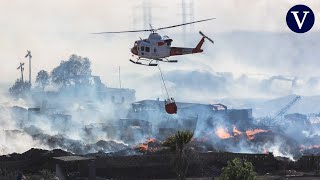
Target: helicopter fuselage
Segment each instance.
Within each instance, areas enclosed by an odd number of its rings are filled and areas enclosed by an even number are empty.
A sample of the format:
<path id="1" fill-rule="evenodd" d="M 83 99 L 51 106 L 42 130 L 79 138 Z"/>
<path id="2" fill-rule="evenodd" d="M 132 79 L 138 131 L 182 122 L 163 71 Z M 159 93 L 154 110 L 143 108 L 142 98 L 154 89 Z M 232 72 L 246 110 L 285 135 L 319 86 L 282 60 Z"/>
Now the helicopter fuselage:
<path id="1" fill-rule="evenodd" d="M 132 54 L 133 54 L 141 58 L 151 59 L 158 60 L 172 56 L 190 54 L 204 52 L 201 48 L 202 45 L 204 41 L 204 37 L 200 40 L 199 44 L 194 48 L 182 47 L 171 47 L 171 44 L 173 40 L 166 36 L 161 37 L 158 33 L 151 33 L 148 38 L 148 39 L 139 40 L 135 41 L 134 46 L 131 50 Z"/>

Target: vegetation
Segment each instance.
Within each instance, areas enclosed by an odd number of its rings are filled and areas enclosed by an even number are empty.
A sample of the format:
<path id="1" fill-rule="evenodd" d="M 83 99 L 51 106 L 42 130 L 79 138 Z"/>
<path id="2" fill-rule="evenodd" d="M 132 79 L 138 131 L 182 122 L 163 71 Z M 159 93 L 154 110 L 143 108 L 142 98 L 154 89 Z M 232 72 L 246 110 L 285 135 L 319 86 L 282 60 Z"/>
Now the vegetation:
<path id="1" fill-rule="evenodd" d="M 42 70 L 38 72 L 35 83 L 36 83 L 36 85 L 42 89 L 43 91 L 44 89 L 50 82 L 50 77 L 48 72 L 44 70 Z"/>
<path id="2" fill-rule="evenodd" d="M 56 178 L 54 173 L 48 170 L 44 170 L 46 169 L 42 170 L 37 174 L 30 175 L 26 175 L 26 179 L 31 180 L 54 180 L 58 179 Z"/>
<path id="3" fill-rule="evenodd" d="M 90 77 L 92 72 L 91 67 L 91 63 L 89 59 L 88 58 L 84 58 L 80 56 L 75 55 L 71 55 L 68 61 L 61 61 L 60 65 L 53 69 L 51 73 L 51 76 L 52 82 L 60 87 L 65 87 L 80 84 L 88 84 L 88 77 Z"/>
<path id="4" fill-rule="evenodd" d="M 24 96 L 30 91 L 31 85 L 30 83 L 26 81 L 22 81 L 21 79 L 17 79 L 14 84 L 9 90 L 9 92 L 12 96 L 17 97 L 22 97 Z"/>
<path id="5" fill-rule="evenodd" d="M 187 144 L 192 140 L 193 136 L 193 132 L 182 130 L 184 131 L 178 131 L 175 135 L 171 136 L 170 136 L 163 142 L 163 146 L 168 148 L 173 152 L 175 153 L 174 165 L 177 177 L 178 180 L 184 180 L 186 177 L 187 172 L 188 168 L 188 162 L 186 150 L 187 150 Z"/>
<path id="6" fill-rule="evenodd" d="M 78 85 L 82 85 L 86 86 L 88 85 L 92 85 L 92 80 L 95 85 L 101 85 L 100 79 L 93 79 L 91 75 L 92 72 L 91 67 L 91 63 L 88 58 L 84 58 L 80 56 L 75 55 L 71 55 L 67 61 L 63 61 L 55 68 L 54 68 L 50 74 L 46 71 L 42 70 L 38 72 L 35 83 L 37 87 L 44 89 L 47 85 L 51 83 L 60 87 L 69 87 Z M 15 83 L 9 90 L 10 94 L 15 97 L 21 97 L 25 95 L 29 92 L 31 88 L 31 83 L 17 79 Z"/>
<path id="7" fill-rule="evenodd" d="M 242 160 L 238 158 L 236 158 L 231 161 L 229 161 L 227 166 L 222 169 L 222 173 L 220 177 L 218 178 L 221 180 L 256 180 L 257 178 L 257 174 L 254 170 L 254 168 L 251 162 L 247 162 L 246 160 Z"/>

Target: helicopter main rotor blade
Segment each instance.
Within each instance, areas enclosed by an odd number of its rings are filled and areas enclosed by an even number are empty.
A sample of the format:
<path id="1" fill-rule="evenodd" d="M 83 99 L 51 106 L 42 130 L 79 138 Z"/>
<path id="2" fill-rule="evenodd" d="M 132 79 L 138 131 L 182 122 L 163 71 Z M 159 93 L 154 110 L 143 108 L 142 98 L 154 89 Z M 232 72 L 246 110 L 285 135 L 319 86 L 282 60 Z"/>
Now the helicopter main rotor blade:
<path id="1" fill-rule="evenodd" d="M 115 33 L 113 34 L 126 33 L 140 32 L 153 31 L 150 29 L 146 29 L 148 30 L 138 30 L 124 31 L 120 31 L 110 32 L 106 32 L 92 33 L 93 34 L 108 34 Z"/>
<path id="2" fill-rule="evenodd" d="M 151 29 L 137 30 L 122 31 L 106 32 L 90 33 L 93 34 L 113 34 L 111 33 L 115 34 L 126 33 L 143 32 L 147 32 L 149 31 L 154 33 L 155 32 L 158 30 L 160 30 L 172 28 L 186 25 L 202 22 L 212 20 L 217 18 L 211 18 L 207 19 L 196 21 L 186 23 L 170 26 L 154 29 L 153 30 L 151 25 Z"/>
<path id="3" fill-rule="evenodd" d="M 156 29 L 157 30 L 167 29 L 181 26 L 192 24 L 202 22 L 212 20 L 217 18 L 210 18 L 208 19 L 207 19 L 196 21 L 186 23 L 170 26 L 164 27 Z"/>

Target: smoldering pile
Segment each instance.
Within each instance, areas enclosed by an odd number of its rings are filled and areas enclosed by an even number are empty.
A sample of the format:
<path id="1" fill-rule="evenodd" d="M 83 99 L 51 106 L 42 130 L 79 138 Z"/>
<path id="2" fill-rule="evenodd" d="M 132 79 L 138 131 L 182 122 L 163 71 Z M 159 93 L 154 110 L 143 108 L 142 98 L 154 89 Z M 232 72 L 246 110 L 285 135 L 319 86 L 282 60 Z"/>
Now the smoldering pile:
<path id="1" fill-rule="evenodd" d="M 182 129 L 187 129 L 194 131 L 195 135 L 190 144 L 191 148 L 200 153 L 205 153 L 211 151 L 215 151 L 241 153 L 258 153 L 260 154 L 272 152 L 275 156 L 287 157 L 293 160 L 298 158 L 305 154 L 320 154 L 320 148 L 316 145 L 319 141 L 318 128 L 317 124 L 307 123 L 299 126 L 300 129 L 295 128 L 296 124 L 292 123 L 288 120 L 285 121 L 285 125 L 275 123 L 274 126 L 268 126 L 254 119 L 250 115 L 250 110 L 212 110 L 212 106 L 202 105 L 194 105 L 192 106 L 188 104 L 188 107 L 180 109 L 180 114 L 171 117 L 163 116 L 161 111 L 157 111 L 148 106 L 146 109 L 152 109 L 149 111 L 140 111 L 133 108 L 128 110 L 127 118 L 118 118 L 114 120 L 109 120 L 103 117 L 99 113 L 95 113 L 97 108 L 89 109 L 84 108 L 80 111 L 70 111 L 66 113 L 52 113 L 39 109 L 15 107 L 11 108 L 11 117 L 17 124 L 10 130 L 6 130 L 4 135 L 6 143 L 20 148 L 24 141 L 26 145 L 19 149 L 19 152 L 23 152 L 33 147 L 47 149 L 53 149 L 57 148 L 80 155 L 99 156 L 122 156 L 164 152 L 166 150 L 162 146 L 162 142 L 169 136 Z M 0 147 L 2 152 L 16 152 L 17 148 Z M 91 123 L 83 121 L 88 117 L 92 119 L 105 119 L 101 122 L 95 120 Z M 200 115 L 190 118 L 193 111 L 203 112 Z M 160 114 L 158 119 L 150 120 L 158 117 L 156 113 Z M 21 139 L 21 141 L 14 142 L 15 139 Z M 101 106 L 98 103 L 96 107 Z M 240 120 L 239 117 L 245 117 Z M 16 127 L 17 130 L 12 129 Z"/>
<path id="2" fill-rule="evenodd" d="M 61 134 L 53 135 L 49 135 L 42 132 L 34 126 L 25 129 L 24 131 L 14 130 L 5 130 L 5 136 L 7 140 L 12 139 L 17 139 L 24 136 L 28 136 L 32 137 L 32 140 L 42 145 L 48 149 L 60 149 L 80 155 L 84 155 L 90 153 L 95 153 L 100 151 L 105 152 L 112 152 L 119 151 L 128 147 L 128 146 L 122 143 L 116 142 L 111 140 L 107 141 L 103 140 L 100 140 L 95 143 L 86 143 L 80 140 L 76 140 L 69 138 L 65 135 Z M 23 143 L 22 141 L 18 143 Z M 37 129 L 37 131 L 33 130 Z"/>
<path id="3" fill-rule="evenodd" d="M 238 130 L 234 126 L 233 131 L 230 135 L 223 130 L 219 129 L 214 133 L 220 138 L 216 144 L 217 149 L 221 151 L 233 152 L 242 153 L 248 153 L 267 154 L 271 152 L 276 156 L 288 157 L 292 160 L 297 159 L 303 155 L 299 150 L 299 144 L 292 138 L 290 138 L 281 133 L 277 132 L 273 132 L 272 130 L 258 129 L 253 129 L 247 130 L 243 132 Z"/>

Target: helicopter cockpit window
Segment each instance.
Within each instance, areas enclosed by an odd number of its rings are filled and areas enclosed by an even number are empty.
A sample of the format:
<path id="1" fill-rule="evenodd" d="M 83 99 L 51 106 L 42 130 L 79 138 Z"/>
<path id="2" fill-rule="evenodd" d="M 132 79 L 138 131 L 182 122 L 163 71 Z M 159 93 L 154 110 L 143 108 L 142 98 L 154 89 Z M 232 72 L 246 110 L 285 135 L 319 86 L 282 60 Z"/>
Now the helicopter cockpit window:
<path id="1" fill-rule="evenodd" d="M 172 39 L 167 39 L 163 41 L 168 44 L 167 45 L 167 46 L 171 46 Z"/>
<path id="2" fill-rule="evenodd" d="M 146 52 L 150 52 L 150 47 L 147 47 L 145 48 Z"/>
<path id="3" fill-rule="evenodd" d="M 170 39 L 169 36 L 165 35 L 163 37 L 164 40 L 169 39 Z"/>
<path id="4" fill-rule="evenodd" d="M 141 46 L 141 51 L 144 51 L 144 46 Z"/>
<path id="5" fill-rule="evenodd" d="M 138 51 L 139 49 L 139 47 L 136 41 L 134 44 L 135 49 L 136 47 L 137 49 Z"/>
<path id="6" fill-rule="evenodd" d="M 154 48 L 154 52 L 157 52 L 157 50 L 158 49 Z"/>

